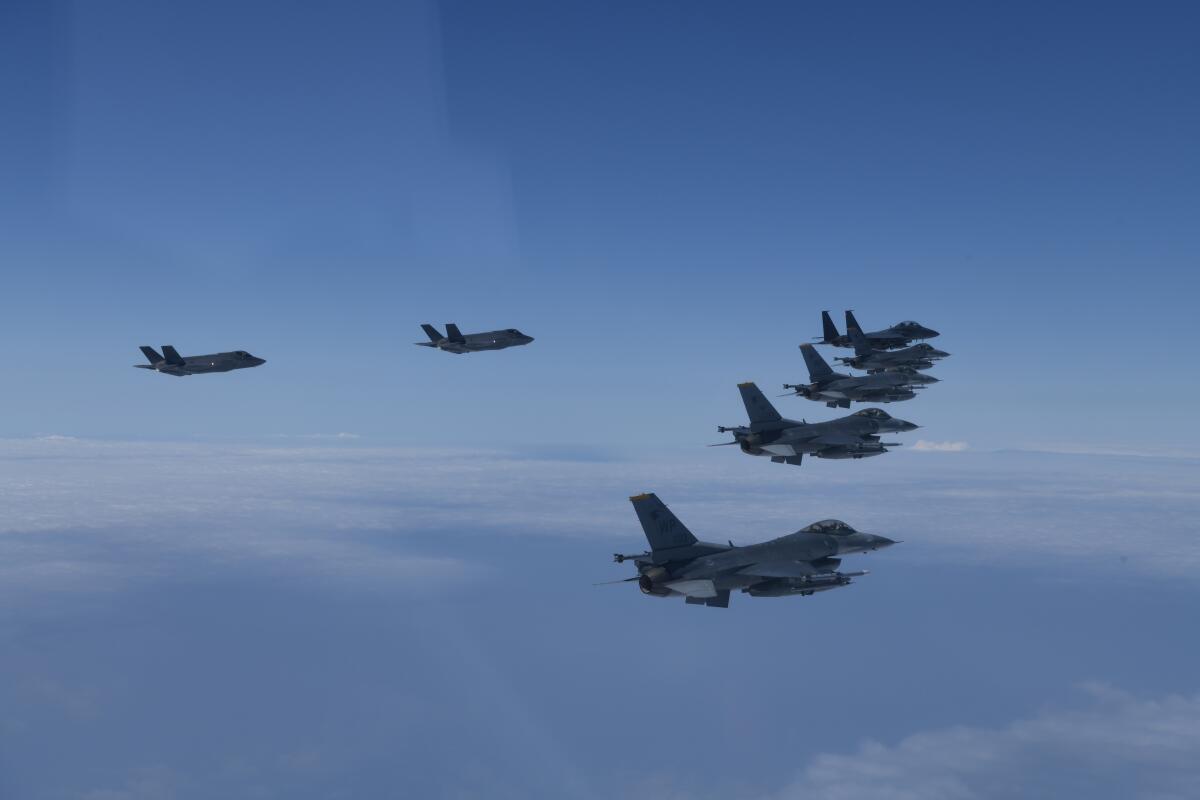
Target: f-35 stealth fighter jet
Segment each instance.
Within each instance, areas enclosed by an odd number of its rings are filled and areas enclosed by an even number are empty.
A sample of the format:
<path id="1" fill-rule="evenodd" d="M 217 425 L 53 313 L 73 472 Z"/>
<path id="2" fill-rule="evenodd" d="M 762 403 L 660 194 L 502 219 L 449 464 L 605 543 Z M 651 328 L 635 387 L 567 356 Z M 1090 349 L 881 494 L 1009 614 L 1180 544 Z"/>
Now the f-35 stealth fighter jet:
<path id="1" fill-rule="evenodd" d="M 508 329 L 463 335 L 455 323 L 446 324 L 447 335 L 443 336 L 436 328 L 429 324 L 422 324 L 422 328 L 431 341 L 414 343 L 417 345 L 434 348 L 448 352 L 459 354 L 469 353 L 478 351 L 497 350 L 515 346 L 526 345 L 534 341 L 533 337 L 528 336 L 515 329 Z"/>
<path id="2" fill-rule="evenodd" d="M 837 361 L 844 365 L 863 370 L 870 374 L 886 371 L 903 370 L 923 370 L 932 368 L 935 361 L 951 355 L 924 342 L 897 350 L 881 350 L 873 348 L 859 329 L 850 329 L 849 334 L 855 350 L 854 357 L 837 357 Z"/>
<path id="3" fill-rule="evenodd" d="M 135 367 L 177 376 L 229 371 L 259 366 L 266 363 L 265 359 L 256 357 L 245 351 L 236 351 L 196 356 L 182 357 L 172 345 L 162 347 L 162 355 L 147 345 L 139 347 L 150 364 L 136 364 Z"/>
<path id="4" fill-rule="evenodd" d="M 889 350 L 908 346 L 914 341 L 938 337 L 940 333 L 913 321 L 903 321 L 888 328 L 863 334 L 871 346 L 878 349 Z M 846 310 L 845 315 L 848 333 L 844 335 L 839 334 L 827 311 L 822 311 L 823 335 L 821 343 L 837 347 L 848 348 L 854 346 L 848 331 L 852 329 L 862 330 L 851 310 Z"/>
<path id="5" fill-rule="evenodd" d="M 840 572 L 841 556 L 878 550 L 898 543 L 886 537 L 859 532 L 840 520 L 824 520 L 772 541 L 740 547 L 699 541 L 654 493 L 647 493 L 630 498 L 650 546 L 650 551 L 634 555 L 614 554 L 616 563 L 634 560 L 639 574 L 625 581 L 636 581 L 644 594 L 661 597 L 682 595 L 688 604 L 727 608 L 731 591 L 738 590 L 757 597 L 805 596 L 851 584 L 853 578 L 867 574 L 867 570 Z"/>
<path id="6" fill-rule="evenodd" d="M 811 400 L 825 402 L 827 406 L 849 408 L 851 401 L 888 403 L 912 399 L 915 395 L 914 388 L 938 382 L 938 379 L 913 370 L 880 372 L 863 376 L 854 376 L 834 372 L 811 344 L 801 344 L 800 348 L 809 371 L 810 383 L 806 385 L 784 384 L 784 388 L 794 390 L 794 394 Z"/>
<path id="7" fill-rule="evenodd" d="M 888 448 L 900 444 L 880 441 L 880 434 L 910 431 L 920 427 L 910 422 L 894 418 L 878 408 L 864 409 L 845 417 L 829 421 L 810 423 L 783 418 L 753 382 L 738 385 L 750 422 L 748 426 L 728 427 L 718 426 L 717 431 L 733 433 L 734 441 L 721 444 L 728 445 L 737 444 L 745 454 L 770 457 L 772 462 L 800 465 L 805 454 L 828 459 L 857 459 L 886 453 Z"/>

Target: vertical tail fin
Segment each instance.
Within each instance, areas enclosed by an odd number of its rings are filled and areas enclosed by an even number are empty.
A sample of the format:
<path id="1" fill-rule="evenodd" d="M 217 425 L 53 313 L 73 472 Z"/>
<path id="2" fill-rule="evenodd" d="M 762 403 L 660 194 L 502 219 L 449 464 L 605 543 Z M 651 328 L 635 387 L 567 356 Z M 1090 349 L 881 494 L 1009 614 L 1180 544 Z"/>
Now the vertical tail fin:
<path id="1" fill-rule="evenodd" d="M 811 344 L 801 344 L 800 349 L 809 372 L 810 380 L 814 382 L 833 375 L 833 371 Z"/>
<path id="2" fill-rule="evenodd" d="M 434 344 L 446 338 L 435 328 L 429 324 L 422 324 L 421 326 L 428 337 Z"/>
<path id="3" fill-rule="evenodd" d="M 696 543 L 697 539 L 654 493 L 645 493 L 630 498 L 652 551 L 663 550 L 688 546 Z"/>
<path id="4" fill-rule="evenodd" d="M 845 320 L 848 333 L 853 330 L 857 330 L 861 333 L 862 329 L 851 310 L 847 309 L 845 312 Z"/>
<path id="5" fill-rule="evenodd" d="M 162 355 L 151 347 L 147 346 L 141 346 L 140 350 L 151 364 L 156 364 L 165 360 Z"/>
<path id="6" fill-rule="evenodd" d="M 181 365 L 185 363 L 184 360 L 173 346 L 167 345 L 162 347 L 165 359 L 168 364 Z"/>
<path id="7" fill-rule="evenodd" d="M 751 423 L 772 422 L 779 422 L 782 417 L 760 390 L 755 383 L 751 382 L 737 384 Z"/>
<path id="8" fill-rule="evenodd" d="M 447 333 L 447 337 L 450 341 L 457 342 L 464 342 L 465 338 L 455 323 L 449 323 L 446 325 Z"/>
<path id="9" fill-rule="evenodd" d="M 838 331 L 830 316 L 829 311 L 822 311 L 823 337 L 823 343 L 828 344 L 833 344 L 840 336 Z"/>
<path id="10" fill-rule="evenodd" d="M 849 329 L 848 335 L 853 345 L 856 355 L 861 356 L 870 355 L 874 350 L 860 328 L 856 327 Z"/>

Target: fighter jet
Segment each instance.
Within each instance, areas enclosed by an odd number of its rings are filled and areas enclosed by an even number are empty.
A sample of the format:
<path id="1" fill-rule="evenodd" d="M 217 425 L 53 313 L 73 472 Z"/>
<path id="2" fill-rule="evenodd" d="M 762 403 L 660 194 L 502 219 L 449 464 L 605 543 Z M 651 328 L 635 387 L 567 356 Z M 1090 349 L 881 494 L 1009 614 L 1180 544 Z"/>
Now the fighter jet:
<path id="1" fill-rule="evenodd" d="M 856 459 L 883 454 L 899 443 L 881 442 L 879 434 L 911 431 L 919 427 L 913 423 L 892 417 L 880 409 L 868 408 L 835 420 L 811 423 L 783 418 L 753 382 L 738 385 L 750 422 L 749 426 L 717 427 L 719 433 L 732 433 L 734 441 L 711 446 L 738 445 L 743 452 L 749 455 L 770 457 L 772 462 L 800 465 L 805 454 L 828 459 Z"/>
<path id="2" fill-rule="evenodd" d="M 135 367 L 177 376 L 229 371 L 259 366 L 266 363 L 265 359 L 256 357 L 245 351 L 237 351 L 195 356 L 181 357 L 174 347 L 169 345 L 162 348 L 163 355 L 148 346 L 139 347 L 150 364 L 136 364 Z"/>
<path id="3" fill-rule="evenodd" d="M 417 345 L 434 348 L 448 352 L 459 354 L 490 350 L 498 350 L 515 346 L 526 345 L 534 341 L 533 337 L 528 336 L 515 329 L 508 329 L 463 335 L 455 323 L 446 324 L 447 335 L 443 336 L 431 324 L 422 324 L 422 328 L 431 341 L 414 343 Z"/>
<path id="4" fill-rule="evenodd" d="M 903 321 L 885 329 L 863 334 L 871 346 L 879 349 L 888 350 L 905 347 L 914 341 L 938 337 L 940 332 L 925 327 L 914 321 Z M 819 341 L 824 344 L 845 348 L 853 347 L 853 343 L 848 333 L 844 336 L 839 334 L 827 311 L 822 311 L 823 336 Z M 847 330 L 856 329 L 862 331 L 851 310 L 846 310 L 845 314 Z"/>
<path id="5" fill-rule="evenodd" d="M 801 344 L 800 348 L 809 371 L 810 383 L 806 385 L 784 384 L 784 388 L 794 390 L 794 394 L 811 400 L 825 402 L 828 407 L 849 408 L 851 402 L 894 402 L 911 399 L 915 396 L 914 389 L 939 380 L 914 370 L 880 372 L 863 376 L 854 376 L 834 372 L 811 344 Z"/>
<path id="6" fill-rule="evenodd" d="M 805 596 L 851 584 L 853 578 L 867 574 L 866 570 L 840 572 L 841 556 L 877 550 L 898 543 L 886 537 L 857 531 L 842 521 L 830 519 L 816 522 L 792 534 L 758 544 L 739 546 L 700 542 L 654 493 L 645 493 L 630 498 L 650 546 L 650 551 L 632 555 L 614 554 L 614 562 L 634 561 L 638 575 L 615 583 L 636 581 L 644 594 L 660 597 L 683 595 L 687 603 L 727 609 L 731 591 L 738 590 L 756 597 Z"/>
<path id="7" fill-rule="evenodd" d="M 854 357 L 836 357 L 837 361 L 844 365 L 863 370 L 869 374 L 906 369 L 911 370 L 923 370 L 932 368 L 935 361 L 950 356 L 947 352 L 937 349 L 924 342 L 897 350 L 880 350 L 873 348 L 860 330 L 852 327 L 848 332 L 855 350 Z"/>

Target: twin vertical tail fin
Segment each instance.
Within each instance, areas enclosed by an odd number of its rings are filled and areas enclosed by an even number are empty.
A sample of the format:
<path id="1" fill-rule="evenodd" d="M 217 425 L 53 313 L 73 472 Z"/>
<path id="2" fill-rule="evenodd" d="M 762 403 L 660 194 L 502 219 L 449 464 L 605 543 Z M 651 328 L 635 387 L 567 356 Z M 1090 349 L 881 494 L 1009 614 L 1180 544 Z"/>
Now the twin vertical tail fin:
<path id="1" fill-rule="evenodd" d="M 654 493 L 645 493 L 630 498 L 652 551 L 667 550 L 696 544 L 697 539 Z"/>
<path id="2" fill-rule="evenodd" d="M 853 346 L 856 355 L 861 356 L 872 355 L 873 349 L 860 328 L 855 327 L 848 330 L 848 334 Z"/>
<path id="3" fill-rule="evenodd" d="M 455 323 L 448 323 L 446 326 L 448 339 L 453 342 L 465 342 L 465 338 Z"/>
<path id="4" fill-rule="evenodd" d="M 822 342 L 825 344 L 832 344 L 841 337 L 830 316 L 829 311 L 822 311 L 823 337 Z"/>
<path id="5" fill-rule="evenodd" d="M 159 363 L 165 360 L 162 355 L 151 347 L 147 346 L 141 346 L 140 349 L 151 365 Z"/>
<path id="6" fill-rule="evenodd" d="M 847 309 L 845 312 L 845 320 L 848 333 L 855 330 L 862 332 L 862 328 L 857 321 L 852 311 Z"/>
<path id="7" fill-rule="evenodd" d="M 446 338 L 435 328 L 429 324 L 422 324 L 421 326 L 425 333 L 432 343 L 436 344 Z"/>
<path id="8" fill-rule="evenodd" d="M 753 381 L 739 384 L 737 385 L 751 423 L 777 422 L 782 420 L 781 416 Z"/>
<path id="9" fill-rule="evenodd" d="M 815 382 L 833 375 L 833 371 L 811 344 L 801 344 L 800 348 L 810 376 L 810 381 Z"/>
<path id="10" fill-rule="evenodd" d="M 183 365 L 185 362 L 178 352 L 173 346 L 168 345 L 162 347 L 165 360 L 168 364 L 177 365 Z"/>

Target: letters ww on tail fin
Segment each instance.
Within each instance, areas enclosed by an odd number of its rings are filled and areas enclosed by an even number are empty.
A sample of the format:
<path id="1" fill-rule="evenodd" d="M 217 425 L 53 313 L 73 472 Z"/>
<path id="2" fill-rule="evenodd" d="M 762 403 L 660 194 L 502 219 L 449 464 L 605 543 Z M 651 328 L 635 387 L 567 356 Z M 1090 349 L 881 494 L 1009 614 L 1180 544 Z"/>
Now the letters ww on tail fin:
<path id="1" fill-rule="evenodd" d="M 760 390 L 754 382 L 748 382 L 737 385 L 751 423 L 772 422 L 779 422 L 782 417 Z"/>
<path id="2" fill-rule="evenodd" d="M 683 524 L 654 493 L 645 493 L 630 498 L 652 551 L 684 547 L 694 544 L 698 541 Z"/>

